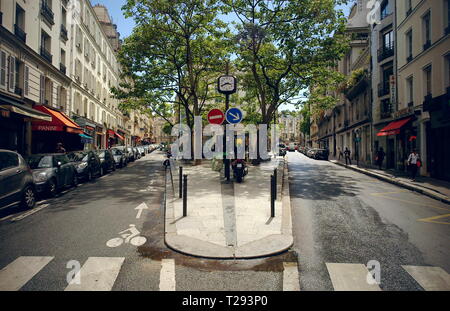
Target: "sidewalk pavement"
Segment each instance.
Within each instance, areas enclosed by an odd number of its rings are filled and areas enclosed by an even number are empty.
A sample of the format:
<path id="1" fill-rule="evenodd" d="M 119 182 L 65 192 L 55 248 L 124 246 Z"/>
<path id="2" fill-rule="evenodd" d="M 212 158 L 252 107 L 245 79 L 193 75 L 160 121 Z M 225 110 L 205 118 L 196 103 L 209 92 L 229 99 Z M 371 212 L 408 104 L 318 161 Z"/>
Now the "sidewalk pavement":
<path id="1" fill-rule="evenodd" d="M 450 204 L 450 183 L 445 181 L 438 180 L 430 177 L 418 176 L 415 181 L 412 181 L 407 173 L 403 172 L 359 167 L 356 165 L 345 165 L 345 162 L 336 160 L 330 160 L 330 162 L 346 167 L 353 170 L 388 182 L 410 190 L 418 192 L 448 204 Z"/>
<path id="2" fill-rule="evenodd" d="M 205 161 L 199 166 L 183 166 L 183 174 L 188 174 L 187 217 L 182 217 L 183 201 L 179 197 L 179 177 L 178 166 L 172 161 L 173 188 L 168 173 L 166 196 L 166 229 L 165 242 L 171 248 L 185 254 L 208 258 L 253 258 L 266 256 L 282 252 L 290 248 L 293 243 L 289 193 L 287 182 L 287 169 L 283 158 L 278 158 L 257 166 L 249 166 L 249 173 L 241 184 L 231 182 L 227 183 L 221 173 L 211 170 L 211 161 Z M 274 168 L 278 169 L 278 181 L 277 200 L 275 206 L 275 217 L 271 219 L 270 208 L 270 176 L 273 172 Z"/>

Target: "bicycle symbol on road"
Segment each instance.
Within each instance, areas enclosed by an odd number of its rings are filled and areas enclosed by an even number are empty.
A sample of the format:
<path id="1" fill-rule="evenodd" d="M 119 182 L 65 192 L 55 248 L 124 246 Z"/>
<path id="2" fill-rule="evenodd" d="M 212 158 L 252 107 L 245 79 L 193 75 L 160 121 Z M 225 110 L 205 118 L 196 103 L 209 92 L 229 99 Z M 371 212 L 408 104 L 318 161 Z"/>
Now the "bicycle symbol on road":
<path id="1" fill-rule="evenodd" d="M 139 246 L 143 245 L 147 241 L 145 237 L 140 236 L 140 232 L 137 230 L 135 225 L 134 224 L 130 224 L 128 229 L 125 230 L 121 232 L 119 232 L 120 237 L 113 238 L 107 241 L 106 244 L 107 246 L 112 248 L 117 247 L 121 245 L 125 242 L 125 244 L 131 244 L 135 246 Z"/>

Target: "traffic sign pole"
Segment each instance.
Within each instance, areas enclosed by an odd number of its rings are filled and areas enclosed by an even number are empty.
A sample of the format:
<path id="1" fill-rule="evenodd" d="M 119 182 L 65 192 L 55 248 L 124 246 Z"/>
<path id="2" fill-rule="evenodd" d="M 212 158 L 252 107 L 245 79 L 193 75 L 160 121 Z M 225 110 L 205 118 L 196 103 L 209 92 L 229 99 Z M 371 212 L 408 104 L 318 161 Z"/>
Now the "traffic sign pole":
<path id="1" fill-rule="evenodd" d="M 227 119 L 225 122 L 224 128 L 225 126 L 224 135 L 224 158 L 225 172 L 225 176 L 228 182 L 229 180 L 230 182 L 230 165 L 229 161 L 226 157 L 226 126 L 228 123 Z M 228 94 L 226 94 L 226 111 L 228 111 L 229 107 L 229 99 L 230 95 Z M 228 75 L 228 71 L 227 69 L 227 73 Z"/>

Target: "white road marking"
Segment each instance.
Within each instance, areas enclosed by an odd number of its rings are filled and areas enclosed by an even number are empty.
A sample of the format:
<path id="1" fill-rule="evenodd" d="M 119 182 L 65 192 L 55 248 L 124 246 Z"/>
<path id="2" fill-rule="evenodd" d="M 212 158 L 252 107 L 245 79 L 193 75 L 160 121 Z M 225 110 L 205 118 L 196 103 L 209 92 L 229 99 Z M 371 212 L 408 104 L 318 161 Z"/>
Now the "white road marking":
<path id="1" fill-rule="evenodd" d="M 44 204 L 40 206 L 22 214 L 18 216 L 11 219 L 12 222 L 14 222 L 22 220 L 27 217 L 32 215 L 45 208 L 49 206 L 49 204 Z"/>
<path id="2" fill-rule="evenodd" d="M 415 266 L 402 266 L 426 291 L 450 291 L 450 275 L 446 271 L 439 267 Z"/>
<path id="3" fill-rule="evenodd" d="M 283 274 L 283 291 L 300 291 L 299 276 L 297 263 L 293 262 L 283 262 L 284 269 Z"/>
<path id="4" fill-rule="evenodd" d="M 369 272 L 366 266 L 362 264 L 338 263 L 326 263 L 327 268 L 335 291 L 381 291 L 380 287 L 376 284 L 368 284 L 367 279 Z"/>
<path id="5" fill-rule="evenodd" d="M 80 284 L 69 284 L 65 289 L 65 291 L 111 291 L 111 290 L 118 275 L 125 258 L 123 257 L 89 257 L 75 277 L 75 279 L 80 277 Z"/>
<path id="6" fill-rule="evenodd" d="M 139 219 L 141 216 L 142 212 L 144 209 L 148 210 L 148 207 L 145 202 L 142 203 L 134 209 L 137 210 L 138 210 L 138 212 L 136 218 L 137 219 Z"/>
<path id="7" fill-rule="evenodd" d="M 18 258 L 0 271 L 0 291 L 17 291 L 22 287 L 30 280 L 55 257 L 22 256 Z"/>
<path id="8" fill-rule="evenodd" d="M 176 287 L 175 270 L 175 263 L 174 259 L 162 259 L 161 263 L 160 282 L 159 287 L 161 292 L 162 291 L 175 291 Z"/>

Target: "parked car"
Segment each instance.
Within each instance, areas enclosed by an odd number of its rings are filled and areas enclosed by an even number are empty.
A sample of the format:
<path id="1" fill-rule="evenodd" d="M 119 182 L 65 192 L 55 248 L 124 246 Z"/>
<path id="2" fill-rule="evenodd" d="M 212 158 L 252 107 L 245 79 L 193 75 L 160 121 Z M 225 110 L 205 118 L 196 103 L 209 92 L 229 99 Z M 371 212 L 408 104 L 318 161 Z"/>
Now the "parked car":
<path id="1" fill-rule="evenodd" d="M 101 164 L 100 169 L 100 176 L 102 176 L 106 174 L 111 171 L 115 171 L 116 169 L 116 164 L 114 158 L 114 157 L 111 151 L 107 149 L 102 149 L 104 150 L 99 150 L 98 149 L 97 154 L 100 159 Z"/>
<path id="2" fill-rule="evenodd" d="M 284 144 L 279 144 L 279 156 L 283 156 L 283 158 L 286 154 L 286 145 Z"/>
<path id="3" fill-rule="evenodd" d="M 127 149 L 127 151 L 129 155 L 129 162 L 135 162 L 133 161 L 137 160 L 135 153 L 132 147 L 126 147 Z"/>
<path id="4" fill-rule="evenodd" d="M 68 153 L 68 157 L 70 161 L 74 164 L 77 172 L 78 178 L 90 181 L 96 176 L 100 176 L 101 167 L 101 163 L 100 159 L 96 153 L 92 151 L 79 151 L 73 152 Z"/>
<path id="5" fill-rule="evenodd" d="M 128 149 L 128 147 L 124 146 L 114 146 L 114 149 L 121 151 L 125 159 L 125 167 L 130 161 L 131 163 L 131 159 L 132 155 Z"/>
<path id="6" fill-rule="evenodd" d="M 328 162 L 329 155 L 329 151 L 326 149 L 314 149 L 314 152 L 312 154 L 312 158 L 316 159 L 317 160 L 327 160 Z"/>
<path id="7" fill-rule="evenodd" d="M 307 156 L 311 158 L 313 157 L 316 149 L 310 148 L 312 149 L 308 149 L 306 153 Z"/>
<path id="8" fill-rule="evenodd" d="M 294 143 L 289 143 L 288 148 L 287 146 L 287 151 L 291 152 L 295 152 L 297 148 L 297 145 Z"/>
<path id="9" fill-rule="evenodd" d="M 134 153 L 136 161 L 137 160 L 141 158 L 141 155 L 137 147 L 133 147 L 132 149 Z"/>
<path id="10" fill-rule="evenodd" d="M 141 156 L 145 156 L 146 154 L 146 150 L 145 152 L 144 146 L 140 146 L 136 147 Z"/>
<path id="11" fill-rule="evenodd" d="M 30 209 L 34 207 L 36 203 L 36 192 L 31 169 L 21 155 L 15 152 L 6 150 L 0 150 L 0 209 L 20 205 L 25 208 L 29 208 Z"/>
<path id="12" fill-rule="evenodd" d="M 116 167 L 122 168 L 126 166 L 128 161 L 127 156 L 124 152 L 124 151 L 117 148 L 112 148 L 111 151 L 115 161 L 116 165 Z"/>
<path id="13" fill-rule="evenodd" d="M 37 192 L 40 193 L 46 193 L 53 197 L 62 189 L 69 186 L 74 186 L 78 185 L 78 178 L 75 166 L 65 154 L 38 154 L 29 156 L 27 160 L 33 174 L 33 178 Z"/>

